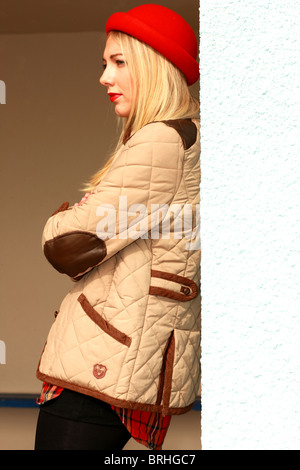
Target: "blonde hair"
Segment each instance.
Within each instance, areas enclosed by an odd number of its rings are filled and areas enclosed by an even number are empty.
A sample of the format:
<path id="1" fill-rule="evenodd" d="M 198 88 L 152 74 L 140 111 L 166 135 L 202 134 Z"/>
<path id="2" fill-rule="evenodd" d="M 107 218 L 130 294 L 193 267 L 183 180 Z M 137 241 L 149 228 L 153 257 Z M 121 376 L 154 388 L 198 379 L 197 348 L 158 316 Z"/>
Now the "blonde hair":
<path id="1" fill-rule="evenodd" d="M 126 140 L 144 126 L 150 122 L 198 117 L 199 109 L 199 101 L 190 94 L 189 88 L 185 77 L 181 71 L 162 55 L 146 44 L 124 33 L 116 31 L 108 33 L 120 46 L 125 59 L 134 84 L 132 95 L 133 99 L 131 109 L 129 116 L 123 119 L 123 126 L 118 143 L 114 152 L 102 169 L 93 176 L 84 190 L 92 190 L 99 184 L 102 178 L 110 166 L 118 150 Z"/>

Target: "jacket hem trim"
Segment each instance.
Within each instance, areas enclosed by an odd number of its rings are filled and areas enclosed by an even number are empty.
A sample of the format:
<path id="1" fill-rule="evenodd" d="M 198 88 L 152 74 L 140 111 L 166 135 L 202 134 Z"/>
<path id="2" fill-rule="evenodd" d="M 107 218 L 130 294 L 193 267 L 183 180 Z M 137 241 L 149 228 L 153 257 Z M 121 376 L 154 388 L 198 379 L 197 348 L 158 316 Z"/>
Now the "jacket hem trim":
<path id="1" fill-rule="evenodd" d="M 38 379 L 47 383 L 71 390 L 80 393 L 99 399 L 111 405 L 127 409 L 134 409 L 142 411 L 154 412 L 163 413 L 163 415 L 176 415 L 183 414 L 191 410 L 194 406 L 194 402 L 187 406 L 181 408 L 177 407 L 163 408 L 163 405 L 155 405 L 135 402 L 114 398 L 104 393 L 93 390 L 71 383 L 67 381 L 52 377 L 48 375 L 43 373 L 38 369 L 36 375 Z"/>
<path id="2" fill-rule="evenodd" d="M 162 409 L 162 415 L 165 416 L 168 414 L 172 385 L 173 367 L 175 352 L 175 342 L 174 331 L 173 331 L 169 340 L 169 344 L 167 349 L 165 369 L 164 385 L 163 389 L 162 404 L 163 408 Z"/>

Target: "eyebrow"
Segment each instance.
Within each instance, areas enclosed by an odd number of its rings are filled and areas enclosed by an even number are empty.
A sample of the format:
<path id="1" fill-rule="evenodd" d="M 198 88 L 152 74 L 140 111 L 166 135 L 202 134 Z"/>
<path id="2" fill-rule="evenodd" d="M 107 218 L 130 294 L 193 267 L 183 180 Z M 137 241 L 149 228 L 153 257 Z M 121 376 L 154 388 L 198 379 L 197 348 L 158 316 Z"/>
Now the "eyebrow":
<path id="1" fill-rule="evenodd" d="M 124 55 L 121 53 L 117 53 L 110 55 L 110 57 L 108 58 L 112 59 L 116 56 L 120 55 Z M 106 60 L 103 56 L 103 61 L 107 61 Z"/>

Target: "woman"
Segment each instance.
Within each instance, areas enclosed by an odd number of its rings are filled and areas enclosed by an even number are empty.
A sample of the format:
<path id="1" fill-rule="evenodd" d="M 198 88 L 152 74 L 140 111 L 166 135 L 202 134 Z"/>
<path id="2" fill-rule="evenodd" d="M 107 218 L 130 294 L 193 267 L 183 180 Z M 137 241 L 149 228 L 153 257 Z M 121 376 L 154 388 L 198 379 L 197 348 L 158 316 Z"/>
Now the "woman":
<path id="1" fill-rule="evenodd" d="M 76 282 L 62 303 L 50 332 L 38 366 L 37 377 L 45 383 L 39 401 L 40 407 L 35 449 L 121 450 L 131 436 L 150 449 L 161 449 L 172 415 L 184 413 L 192 408 L 199 387 L 200 365 L 200 262 L 198 209 L 200 173 L 199 164 L 199 119 L 192 119 L 199 111 L 199 102 L 190 95 L 188 86 L 198 81 L 197 41 L 191 28 L 177 13 L 158 5 L 143 5 L 124 13 L 114 13 L 106 24 L 107 41 L 103 57 L 104 71 L 99 83 L 105 86 L 116 113 L 123 121 L 123 128 L 116 151 L 104 167 L 92 178 L 85 197 L 71 208 L 66 202 L 48 220 L 43 233 L 43 247 L 46 258 L 59 272 L 67 274 Z"/>

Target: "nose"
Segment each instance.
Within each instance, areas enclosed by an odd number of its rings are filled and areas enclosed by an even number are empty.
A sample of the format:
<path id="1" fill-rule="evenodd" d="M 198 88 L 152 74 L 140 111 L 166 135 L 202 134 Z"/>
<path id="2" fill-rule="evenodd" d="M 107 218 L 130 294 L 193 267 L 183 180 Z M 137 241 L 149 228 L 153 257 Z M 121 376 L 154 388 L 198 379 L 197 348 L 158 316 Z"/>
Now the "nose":
<path id="1" fill-rule="evenodd" d="M 114 81 L 113 75 L 109 67 L 107 65 L 103 73 L 100 78 L 99 81 L 101 85 L 108 87 L 108 86 L 112 86 Z"/>

